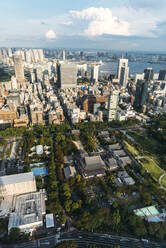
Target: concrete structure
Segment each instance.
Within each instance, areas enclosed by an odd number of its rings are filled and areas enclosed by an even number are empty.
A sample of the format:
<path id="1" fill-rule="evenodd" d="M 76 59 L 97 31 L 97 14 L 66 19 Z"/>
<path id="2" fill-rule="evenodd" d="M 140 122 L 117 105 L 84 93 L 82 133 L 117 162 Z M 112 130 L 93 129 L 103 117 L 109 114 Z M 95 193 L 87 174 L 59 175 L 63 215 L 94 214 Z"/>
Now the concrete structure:
<path id="1" fill-rule="evenodd" d="M 42 155 L 43 153 L 43 145 L 37 145 L 36 147 L 36 151 L 37 155 Z"/>
<path id="2" fill-rule="evenodd" d="M 66 53 L 64 49 L 62 53 L 63 61 L 67 60 L 66 59 Z"/>
<path id="3" fill-rule="evenodd" d="M 46 228 L 49 228 L 54 227 L 54 218 L 53 214 L 46 214 Z"/>
<path id="4" fill-rule="evenodd" d="M 77 65 L 73 64 L 61 63 L 63 64 L 58 63 L 57 66 L 57 80 L 59 87 L 63 89 L 68 88 L 75 88 L 77 85 Z"/>
<path id="5" fill-rule="evenodd" d="M 118 70 L 118 78 L 122 87 L 126 88 L 128 80 L 129 70 L 128 63 L 128 59 L 121 59 L 123 58 L 119 59 Z"/>
<path id="6" fill-rule="evenodd" d="M 119 167 L 117 161 L 113 158 L 109 158 L 107 162 L 106 163 L 109 168 L 110 171 L 115 170 Z"/>
<path id="7" fill-rule="evenodd" d="M 161 71 L 160 69 L 158 80 L 165 81 L 166 81 L 166 69 L 162 69 Z"/>
<path id="8" fill-rule="evenodd" d="M 153 80 L 154 72 L 152 68 L 146 68 L 148 69 L 144 69 L 144 80 L 149 81 Z"/>
<path id="9" fill-rule="evenodd" d="M 43 118 L 43 110 L 41 108 L 33 107 L 34 106 L 30 107 L 31 119 L 32 124 L 43 124 L 44 123 Z"/>
<path id="10" fill-rule="evenodd" d="M 141 111 L 143 110 L 143 106 L 147 104 L 146 103 L 148 98 L 148 81 L 140 80 L 138 80 L 136 87 L 136 92 L 134 104 L 134 108 L 137 110 Z"/>
<path id="11" fill-rule="evenodd" d="M 35 178 L 32 172 L 28 172 L 30 173 L 24 173 L 11 175 L 5 176 L 0 177 L 0 197 L 4 197 L 9 196 L 23 194 L 36 191 L 36 185 Z"/>
<path id="12" fill-rule="evenodd" d="M 66 179 L 72 178 L 72 177 L 76 176 L 76 171 L 74 166 L 68 166 L 63 169 L 64 173 Z"/>
<path id="13" fill-rule="evenodd" d="M 108 102 L 108 110 L 107 117 L 108 121 L 116 120 L 117 109 L 118 105 L 119 97 L 119 91 L 112 91 L 109 97 Z"/>
<path id="14" fill-rule="evenodd" d="M 17 84 L 20 88 L 23 84 L 24 86 L 24 79 L 25 81 L 24 74 L 24 68 L 22 59 L 21 55 L 15 55 L 14 58 L 14 64 L 15 72 L 17 83 Z"/>
<path id="15" fill-rule="evenodd" d="M 89 157 L 85 157 L 85 160 L 83 166 L 83 173 L 85 178 L 97 177 L 101 177 L 105 175 L 105 165 L 103 161 L 100 156 L 87 156 Z"/>
<path id="16" fill-rule="evenodd" d="M 30 233 L 35 230 L 39 227 L 43 226 L 43 216 L 45 213 L 45 197 L 43 192 L 35 192 L 33 193 L 25 194 L 17 196 L 14 198 L 15 205 L 13 206 L 14 210 L 11 214 L 10 212 L 8 227 L 8 229 L 9 233 L 12 228 L 17 227 L 23 232 L 30 232 Z"/>
<path id="17" fill-rule="evenodd" d="M 17 119 L 17 111 L 11 111 L 8 109 L 2 109 L 4 110 L 0 110 L 0 119 L 2 120 L 6 120 L 4 121 L 8 120 L 12 120 Z"/>
<path id="18" fill-rule="evenodd" d="M 97 82 L 98 80 L 99 70 L 99 66 L 97 65 L 92 65 L 91 70 L 91 80 Z"/>

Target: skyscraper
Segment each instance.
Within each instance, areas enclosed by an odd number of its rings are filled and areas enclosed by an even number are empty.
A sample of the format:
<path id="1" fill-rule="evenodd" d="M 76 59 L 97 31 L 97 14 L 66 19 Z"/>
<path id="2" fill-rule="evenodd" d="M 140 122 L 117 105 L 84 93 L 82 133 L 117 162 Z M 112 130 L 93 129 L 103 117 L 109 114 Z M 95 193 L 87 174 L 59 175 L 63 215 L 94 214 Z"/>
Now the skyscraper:
<path id="1" fill-rule="evenodd" d="M 119 91 L 115 90 L 116 91 L 112 91 L 109 97 L 108 102 L 108 116 L 107 114 L 108 121 L 116 120 L 117 109 L 118 105 L 119 97 Z"/>
<path id="2" fill-rule="evenodd" d="M 97 82 L 98 81 L 99 67 L 98 65 L 92 65 L 91 70 L 91 80 Z"/>
<path id="3" fill-rule="evenodd" d="M 21 55 L 15 55 L 14 57 L 14 61 L 15 73 L 18 86 L 20 86 L 24 84 L 24 68 L 23 64 L 22 57 Z"/>
<path id="4" fill-rule="evenodd" d="M 71 64 L 61 63 L 63 64 L 57 63 L 57 82 L 60 88 L 75 88 L 77 84 L 77 65 L 73 64 Z"/>
<path id="5" fill-rule="evenodd" d="M 144 78 L 146 81 L 150 81 L 153 80 L 154 72 L 152 68 L 146 68 L 148 69 L 144 69 Z"/>
<path id="6" fill-rule="evenodd" d="M 147 101 L 148 95 L 148 81 L 142 80 L 138 80 L 136 88 L 136 92 L 135 96 L 134 107 L 136 110 L 142 111 L 143 107 L 144 106 L 145 106 Z"/>
<path id="7" fill-rule="evenodd" d="M 159 73 L 159 75 L 158 80 L 165 81 L 166 81 L 166 69 L 161 69 Z"/>
<path id="8" fill-rule="evenodd" d="M 12 50 L 11 48 L 8 48 L 8 55 L 11 59 L 13 55 Z"/>
<path id="9" fill-rule="evenodd" d="M 62 53 L 63 59 L 64 62 L 66 59 L 66 53 L 64 49 L 63 51 L 63 55 Z"/>
<path id="10" fill-rule="evenodd" d="M 120 82 L 121 86 L 125 88 L 127 84 L 128 80 L 129 70 L 128 63 L 128 59 L 119 59 L 118 69 L 118 73 L 117 74 L 119 75 L 117 75 Z"/>

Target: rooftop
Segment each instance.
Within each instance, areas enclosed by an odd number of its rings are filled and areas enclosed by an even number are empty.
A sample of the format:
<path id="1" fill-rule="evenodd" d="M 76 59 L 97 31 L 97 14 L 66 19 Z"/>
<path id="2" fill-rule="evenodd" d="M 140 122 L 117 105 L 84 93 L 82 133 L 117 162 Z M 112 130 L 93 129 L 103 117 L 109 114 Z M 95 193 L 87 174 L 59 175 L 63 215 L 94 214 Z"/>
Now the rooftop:
<path id="1" fill-rule="evenodd" d="M 64 168 L 65 179 L 66 178 L 67 179 L 76 175 L 76 171 L 74 166 L 68 166 Z"/>
<path id="2" fill-rule="evenodd" d="M 94 156 L 90 157 L 85 157 L 85 165 L 84 169 L 89 171 L 98 170 L 105 169 L 105 165 L 103 161 L 100 156 Z"/>
<path id="3" fill-rule="evenodd" d="M 138 216 L 145 217 L 150 216 L 159 215 L 159 213 L 155 206 L 150 206 L 148 207 L 147 207 L 139 209 L 134 210 L 134 213 Z"/>
<path id="4" fill-rule="evenodd" d="M 32 228 L 36 225 L 42 225 L 43 221 L 43 217 L 42 216 L 45 212 L 45 198 L 43 192 L 34 192 L 36 193 L 31 193 L 18 196 L 15 197 L 14 201 L 15 203 L 14 210 L 15 211 L 10 214 L 9 219 L 8 229 L 10 232 L 10 229 L 14 227 L 18 227 L 22 230 L 28 230 Z"/>
<path id="5" fill-rule="evenodd" d="M 34 176 L 32 172 L 27 172 L 29 173 L 24 173 L 11 175 L 3 176 L 0 177 L 0 186 L 2 186 L 10 184 L 14 184 L 23 182 L 32 181 L 34 180 Z"/>
<path id="6" fill-rule="evenodd" d="M 109 145 L 109 150 L 120 150 L 122 148 L 120 144 L 119 143 L 115 143 L 117 144 Z"/>

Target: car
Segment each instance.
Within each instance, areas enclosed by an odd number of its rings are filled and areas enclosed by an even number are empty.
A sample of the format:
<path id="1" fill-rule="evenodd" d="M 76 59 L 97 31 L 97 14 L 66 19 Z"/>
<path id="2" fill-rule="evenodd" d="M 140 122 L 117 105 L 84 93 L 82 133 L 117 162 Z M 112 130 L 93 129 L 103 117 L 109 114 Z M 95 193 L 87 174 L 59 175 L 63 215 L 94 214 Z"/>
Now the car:
<path id="1" fill-rule="evenodd" d="M 40 242 L 41 245 L 50 245 L 50 242 L 47 240 L 43 241 L 42 243 Z"/>
<path id="2" fill-rule="evenodd" d="M 120 241 L 121 242 L 126 241 L 130 241 L 126 238 L 121 238 Z"/>
<path id="3" fill-rule="evenodd" d="M 141 241 L 145 243 L 148 243 L 150 241 L 146 239 L 144 239 L 142 237 Z"/>

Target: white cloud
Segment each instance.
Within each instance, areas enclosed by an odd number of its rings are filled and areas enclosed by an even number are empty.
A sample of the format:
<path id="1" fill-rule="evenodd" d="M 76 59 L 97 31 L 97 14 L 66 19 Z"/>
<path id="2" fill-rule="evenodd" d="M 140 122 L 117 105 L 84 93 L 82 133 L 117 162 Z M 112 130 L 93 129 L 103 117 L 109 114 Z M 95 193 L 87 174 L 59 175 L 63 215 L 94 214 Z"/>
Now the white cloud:
<path id="1" fill-rule="evenodd" d="M 139 8 L 141 9 L 134 9 L 130 7 L 123 7 L 119 8 L 115 8 L 113 9 L 113 13 L 119 18 L 125 19 L 130 23 L 130 27 L 129 30 L 132 36 L 154 37 L 156 37 L 156 36 L 159 31 L 158 23 L 163 19 L 160 13 L 160 16 L 156 15 L 151 11 L 147 11 L 147 9 Z"/>
<path id="2" fill-rule="evenodd" d="M 111 9 L 107 8 L 100 8 L 90 7 L 92 8 L 88 8 L 81 11 L 70 11 L 70 14 L 72 18 L 76 18 L 77 19 L 90 21 L 87 29 L 84 30 L 84 34 L 88 36 L 99 36 L 104 34 L 117 35 L 129 36 L 130 35 L 129 28 L 129 24 L 127 21 L 121 20 L 113 15 Z"/>
<path id="3" fill-rule="evenodd" d="M 71 21 L 65 21 L 67 22 L 63 22 L 62 25 L 67 25 L 68 26 L 73 24 L 73 22 Z"/>
<path id="4" fill-rule="evenodd" d="M 94 37 L 95 36 L 101 36 L 105 34 L 115 35 L 128 36 L 148 37 L 155 38 L 162 34 L 163 27 L 159 24 L 166 21 L 165 12 L 166 8 L 163 10 L 158 11 L 153 9 L 140 8 L 136 8 L 120 6 L 121 7 L 105 8 L 97 8 L 93 7 L 81 10 L 82 11 L 70 11 L 70 17 L 81 21 L 76 23 L 77 28 L 79 23 L 81 32 L 82 32 L 81 28 L 83 27 L 83 35 Z M 165 28 L 164 31 L 165 33 Z"/>
<path id="5" fill-rule="evenodd" d="M 53 29 L 51 29 L 47 32 L 46 33 L 45 35 L 47 39 L 54 40 L 56 39 L 56 35 Z"/>

